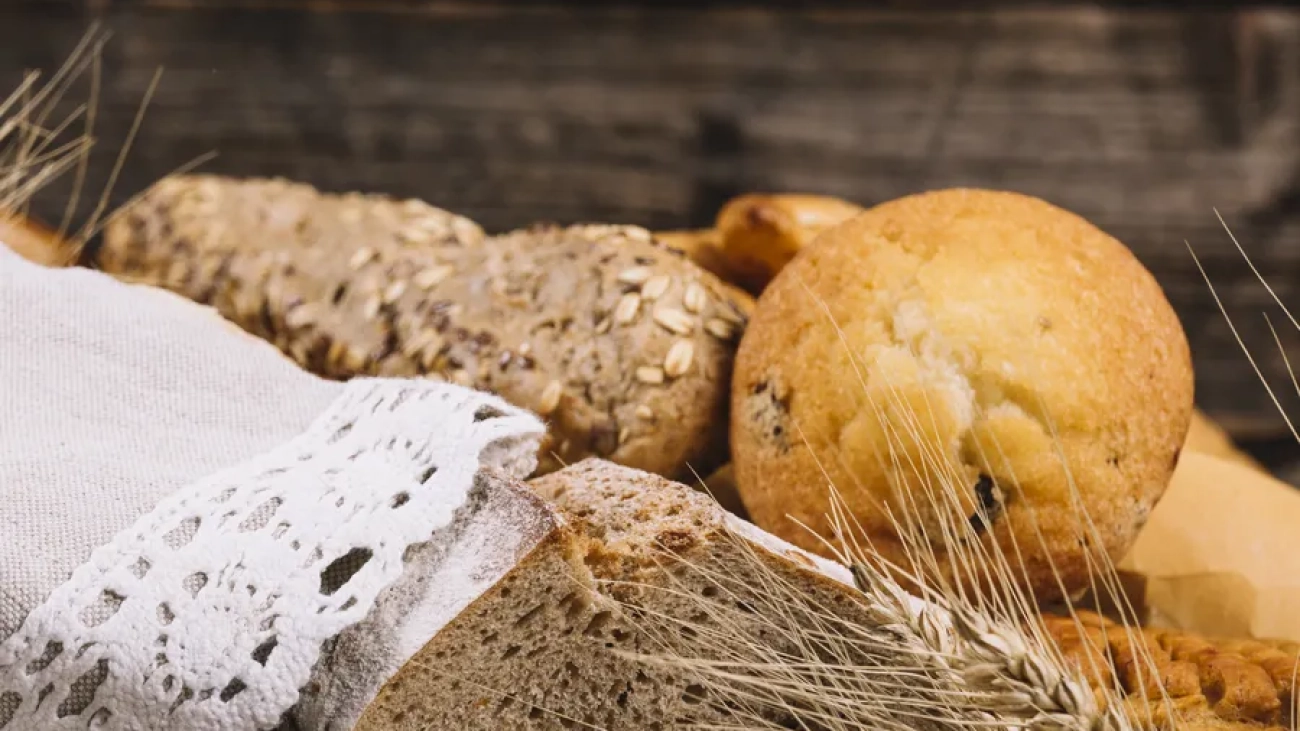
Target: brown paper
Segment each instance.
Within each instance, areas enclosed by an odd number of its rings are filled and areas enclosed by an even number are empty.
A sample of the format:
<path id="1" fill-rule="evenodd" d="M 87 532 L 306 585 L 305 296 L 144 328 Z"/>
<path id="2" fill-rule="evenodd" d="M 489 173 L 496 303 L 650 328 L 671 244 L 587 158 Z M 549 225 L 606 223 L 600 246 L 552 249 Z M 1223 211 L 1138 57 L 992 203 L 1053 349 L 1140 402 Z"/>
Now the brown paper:
<path id="1" fill-rule="evenodd" d="M 1125 583 L 1139 594 L 1130 598 L 1149 611 L 1146 622 L 1216 636 L 1282 639 L 1300 642 L 1300 491 L 1242 463 L 1190 450 L 1185 450 L 1171 484 L 1119 569 L 1127 574 Z"/>
<path id="2" fill-rule="evenodd" d="M 1204 454 L 1236 461 L 1261 471 L 1266 471 L 1257 461 L 1239 449 L 1224 429 L 1197 409 L 1193 415 L 1185 443 L 1185 449 L 1191 450 Z"/>

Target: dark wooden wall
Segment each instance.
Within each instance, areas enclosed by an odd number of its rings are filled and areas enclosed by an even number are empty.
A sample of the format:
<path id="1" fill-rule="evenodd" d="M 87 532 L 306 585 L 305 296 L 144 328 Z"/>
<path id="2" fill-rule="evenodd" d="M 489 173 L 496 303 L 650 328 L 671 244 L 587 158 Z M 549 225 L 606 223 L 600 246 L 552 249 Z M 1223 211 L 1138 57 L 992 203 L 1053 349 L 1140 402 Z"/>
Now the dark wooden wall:
<path id="1" fill-rule="evenodd" d="M 1286 428 L 1227 327 L 1183 242 L 1193 245 L 1289 411 L 1300 416 L 1300 405 L 1262 314 L 1269 301 L 1214 216 L 1220 210 L 1285 302 L 1300 306 L 1300 12 L 1246 7 L 1208 11 L 1108 9 L 1102 6 L 914 14 L 813 3 L 764 10 L 760 4 L 716 6 L 408 2 L 295 4 L 100 0 L 88 3 L 9 4 L 0 9 L 0 82 L 15 82 L 21 69 L 56 67 L 95 18 L 115 35 L 104 49 L 97 152 L 90 183 L 101 183 L 157 68 L 165 70 L 113 198 L 117 203 L 200 154 L 217 153 L 202 169 L 240 175 L 285 175 L 332 189 L 365 189 L 417 196 L 503 229 L 541 219 L 631 222 L 654 227 L 704 226 L 725 198 L 749 190 L 825 192 L 868 203 L 928 188 L 961 184 L 1001 187 L 1036 194 L 1073 209 L 1125 240 L 1155 273 L 1185 322 L 1196 358 L 1200 403 L 1242 438 L 1269 441 Z M 37 202 L 38 212 L 57 217 L 64 194 L 56 186 Z M 1275 316 L 1287 345 L 1300 343 L 1300 333 Z"/>

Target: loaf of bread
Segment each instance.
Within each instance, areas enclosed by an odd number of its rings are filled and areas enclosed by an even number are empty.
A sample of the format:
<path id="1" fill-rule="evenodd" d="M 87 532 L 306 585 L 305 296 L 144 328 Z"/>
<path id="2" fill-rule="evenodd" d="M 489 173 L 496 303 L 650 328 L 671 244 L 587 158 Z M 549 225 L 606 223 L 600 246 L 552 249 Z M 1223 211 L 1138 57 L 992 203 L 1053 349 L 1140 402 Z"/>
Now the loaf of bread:
<path id="1" fill-rule="evenodd" d="M 1076 215 L 1033 197 L 998 191 L 948 190 L 910 196 L 877 206 L 824 233 L 785 268 L 764 292 L 741 344 L 733 383 L 732 450 L 739 492 L 756 524 L 806 549 L 821 550 L 817 535 L 830 535 L 831 483 L 882 555 L 905 566 L 919 539 L 937 556 L 934 570 L 953 574 L 976 540 L 1018 558 L 1015 576 L 1043 603 L 1085 589 L 1098 560 L 1119 561 L 1170 480 L 1188 430 L 1193 401 L 1192 367 L 1187 337 L 1158 283 L 1125 246 Z"/>
<path id="2" fill-rule="evenodd" d="M 699 635 L 683 631 L 677 639 L 701 660 L 724 661 L 724 644 L 706 636 L 701 611 L 713 597 L 727 605 L 763 606 L 757 592 L 771 591 L 772 576 L 788 584 L 819 613 L 854 610 L 854 594 L 847 571 L 787 545 L 731 518 L 706 496 L 656 476 L 592 459 L 530 482 L 533 492 L 564 513 L 562 519 L 538 502 L 519 501 L 518 518 L 498 522 L 478 539 L 461 539 L 428 586 L 430 591 L 455 589 L 464 576 L 492 576 L 488 588 L 475 597 L 447 597 L 434 617 L 454 616 L 379 691 L 355 727 L 356 731 L 600 728 L 606 731 L 735 726 L 745 720 L 711 697 L 686 672 L 644 661 L 664 649 L 665 638 L 647 631 L 646 615 L 692 623 Z M 513 551 L 512 563 L 481 567 L 472 545 L 506 540 L 492 535 L 513 530 L 530 525 L 527 545 Z M 737 557 L 744 550 L 762 563 Z M 777 636 L 773 647 L 793 639 Z M 773 622 L 772 617 L 754 617 L 754 622 Z"/>
<path id="3" fill-rule="evenodd" d="M 407 553 L 407 575 L 388 589 L 384 603 L 329 644 L 293 714 L 299 727 L 323 729 L 374 728 L 374 697 L 390 698 L 407 692 L 404 679 L 420 671 L 421 662 L 433 661 L 455 679 L 426 689 L 437 692 L 435 712 L 449 719 L 477 706 L 484 694 L 516 691 L 519 677 L 542 678 L 563 670 L 572 653 L 587 654 L 590 638 L 560 632 L 566 627 L 584 627 L 601 611 L 615 608 L 592 593 L 589 575 L 575 570 L 583 550 L 563 518 L 518 482 L 489 469 L 477 478 L 466 504 L 457 512 L 453 523 Z M 392 730 L 411 728 L 400 708 L 386 707 Z M 461 728 L 452 724 L 420 728 Z M 597 683 L 599 678 L 585 677 L 586 682 Z M 416 658 L 403 668 L 403 659 Z"/>
<path id="4" fill-rule="evenodd" d="M 718 233 L 719 269 L 726 272 L 727 279 L 757 295 L 801 251 L 826 230 L 862 212 L 859 206 L 833 197 L 803 194 L 749 194 L 732 199 L 718 212 L 715 225 Z"/>
<path id="5" fill-rule="evenodd" d="M 1259 462 L 1239 448 L 1224 429 L 1199 410 L 1196 410 L 1193 415 L 1187 437 L 1186 448 L 1200 453 L 1233 461 L 1260 471 L 1267 471 Z"/>
<path id="6" fill-rule="evenodd" d="M 1294 643 L 1206 638 L 1175 630 L 1153 629 L 1131 630 L 1090 612 L 1077 612 L 1075 617 L 1045 616 L 1043 624 L 1064 655 L 1081 669 L 1100 699 L 1108 698 L 1118 691 L 1139 727 L 1185 729 L 1289 729 L 1295 712 L 1295 684 L 1300 665 L 1300 647 Z"/>
<path id="7" fill-rule="evenodd" d="M 745 320 L 744 307 L 719 280 L 634 226 L 543 226 L 490 238 L 473 222 L 416 201 L 396 201 L 377 196 L 323 194 L 308 186 L 277 180 L 234 180 L 215 177 L 180 177 L 164 180 L 109 224 L 99 262 L 106 271 L 168 288 L 215 307 L 244 328 L 275 343 L 308 370 L 336 379 L 360 375 L 435 376 L 496 393 L 547 418 L 551 432 L 541 454 L 541 473 L 592 455 L 687 481 L 693 471 L 704 475 L 726 460 L 726 407 L 734 349 Z"/>
<path id="8" fill-rule="evenodd" d="M 331 675 L 319 671 L 297 714 L 316 727 L 322 718 L 349 724 L 358 701 L 368 701 L 353 729 L 360 731 L 599 728 L 608 731 L 641 731 L 648 728 L 798 728 L 864 687 L 829 693 L 823 702 L 806 680 L 800 662 L 818 662 L 814 646 L 834 644 L 828 633 L 864 633 L 879 619 L 865 609 L 845 569 L 812 556 L 728 515 L 705 496 L 665 480 L 595 459 L 529 482 L 527 488 L 490 471 L 477 482 L 468 511 L 410 558 L 434 567 L 393 588 L 403 599 L 387 601 L 388 611 L 418 615 L 403 637 L 386 630 L 393 617 L 373 615 L 333 643 L 323 664 L 365 668 L 377 644 L 410 645 L 410 659 L 398 669 L 374 668 L 375 684 L 330 685 Z M 1207 641 L 1180 632 L 1124 629 L 1085 611 L 1076 618 L 1043 617 L 1044 634 L 1093 686 L 1099 704 L 1122 702 L 1134 729 L 1222 730 L 1279 729 L 1288 721 L 1298 651 L 1294 644 L 1251 641 Z M 692 676 L 688 668 L 652 662 L 665 648 L 720 668 L 787 680 L 772 687 L 762 722 L 747 714 L 753 710 L 713 695 L 721 686 Z M 826 676 L 857 684 L 881 672 L 874 658 L 847 659 L 828 650 Z M 775 711 L 781 693 L 788 693 L 789 710 L 803 709 L 799 720 Z M 739 627 L 737 617 L 751 618 L 753 627 Z M 751 654 L 756 638 L 767 646 Z M 910 714 L 900 697 L 900 714 Z"/>
<path id="9" fill-rule="evenodd" d="M 746 294 L 741 299 L 751 306 L 753 303 L 752 296 L 732 284 L 739 278 L 722 248 L 723 240 L 720 232 L 715 229 L 656 231 L 654 237 L 668 247 L 681 253 L 700 267 L 712 273 L 731 287 L 737 293 Z"/>

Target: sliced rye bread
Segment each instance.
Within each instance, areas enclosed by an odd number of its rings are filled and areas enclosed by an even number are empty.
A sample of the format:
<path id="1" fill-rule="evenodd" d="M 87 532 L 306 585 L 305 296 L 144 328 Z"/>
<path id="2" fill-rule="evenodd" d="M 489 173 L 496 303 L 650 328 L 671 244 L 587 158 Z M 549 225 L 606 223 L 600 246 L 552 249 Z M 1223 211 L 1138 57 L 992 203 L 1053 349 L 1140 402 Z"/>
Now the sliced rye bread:
<path id="1" fill-rule="evenodd" d="M 607 650 L 632 644 L 635 632 L 621 617 L 617 605 L 596 593 L 592 575 L 583 563 L 587 541 L 562 515 L 516 480 L 490 471 L 478 479 L 471 501 L 448 530 L 407 555 L 408 562 L 422 564 L 389 590 L 380 608 L 333 642 L 295 714 L 301 727 L 329 731 L 373 731 L 603 727 L 611 713 L 627 716 L 626 728 L 650 728 L 669 711 L 658 706 L 663 695 L 648 681 L 613 703 L 634 671 L 629 660 Z M 390 661 L 393 657 L 410 658 L 404 663 Z"/>
<path id="2" fill-rule="evenodd" d="M 336 728 L 369 731 L 606 728 L 664 729 L 661 719 L 671 716 L 677 699 L 654 677 L 637 678 L 635 661 L 612 650 L 636 651 L 636 634 L 615 603 L 601 596 L 584 561 L 589 543 L 583 533 L 568 524 L 562 514 L 518 482 L 497 482 L 486 500 L 499 504 L 496 510 L 481 510 L 466 526 L 417 592 L 433 598 L 407 602 L 409 612 L 431 612 L 420 623 L 426 643 L 411 648 L 410 660 L 390 674 L 353 727 L 344 722 Z M 364 663 L 391 617 L 372 617 L 350 637 L 345 663 Z M 484 566 L 486 556 L 501 557 L 505 543 L 516 546 L 512 563 Z M 483 592 L 463 592 L 463 577 L 475 577 Z M 331 709 L 318 708 L 312 728 L 335 728 L 321 725 Z M 520 525 L 530 526 L 528 539 L 513 537 Z M 502 520 L 493 513 L 514 512 L 515 520 Z"/>
<path id="3" fill-rule="evenodd" d="M 561 510 L 586 532 L 590 542 L 585 562 L 600 583 L 601 591 L 627 605 L 635 605 L 635 599 L 653 594 L 656 602 L 675 601 L 665 595 L 693 587 L 700 596 L 711 597 L 720 579 L 730 584 L 736 573 L 769 569 L 763 576 L 779 575 L 808 595 L 824 595 L 823 599 L 837 605 L 858 603 L 848 568 L 803 551 L 728 513 L 707 495 L 664 478 L 597 459 L 589 459 L 529 483 L 534 492 Z M 698 600 L 689 599 L 692 612 L 698 611 Z M 763 562 L 763 568 L 754 563 L 755 557 Z"/>
<path id="4" fill-rule="evenodd" d="M 717 699 L 702 698 L 703 688 L 683 670 L 646 659 L 665 652 L 707 660 L 736 653 L 719 645 L 706 629 L 720 617 L 770 625 L 771 618 L 754 614 L 752 608 L 771 604 L 771 592 L 785 591 L 818 611 L 862 617 L 848 570 L 798 550 L 727 514 L 705 495 L 665 479 L 594 458 L 531 482 L 529 487 L 571 519 L 552 518 L 552 527 L 521 560 L 447 624 L 387 681 L 361 716 L 355 731 L 434 731 L 440 729 L 590 729 L 660 731 L 700 723 L 736 723 L 735 712 Z M 782 634 L 751 628 L 734 636 L 758 637 L 778 649 Z M 677 626 L 678 620 L 705 630 L 703 635 Z"/>
<path id="5" fill-rule="evenodd" d="M 528 490 L 521 482 L 497 470 L 485 469 L 477 476 L 465 504 L 457 512 L 451 524 L 434 534 L 428 542 L 409 548 L 404 558 L 409 568 L 398 581 L 384 591 L 368 617 L 327 644 L 293 713 L 294 727 L 326 731 L 348 731 L 380 689 L 432 637 L 450 646 L 467 640 L 477 648 L 492 644 L 487 628 L 494 621 L 491 614 L 507 612 L 497 604 L 511 605 L 511 593 L 545 595 L 566 586 L 588 597 L 578 584 L 587 573 L 581 567 L 582 543 L 559 512 Z M 440 686 L 437 693 L 451 705 L 467 705 L 477 699 L 477 692 L 452 683 Z M 402 721 L 400 709 L 394 710 L 394 721 Z M 400 687 L 396 681 L 388 685 L 391 691 Z"/>

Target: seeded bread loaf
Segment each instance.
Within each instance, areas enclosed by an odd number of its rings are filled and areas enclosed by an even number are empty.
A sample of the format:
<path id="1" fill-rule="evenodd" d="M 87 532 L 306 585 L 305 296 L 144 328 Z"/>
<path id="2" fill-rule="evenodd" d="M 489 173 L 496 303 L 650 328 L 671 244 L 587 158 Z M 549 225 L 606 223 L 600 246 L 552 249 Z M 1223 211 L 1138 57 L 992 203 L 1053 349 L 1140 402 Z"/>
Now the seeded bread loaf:
<path id="1" fill-rule="evenodd" d="M 705 496 L 684 486 L 593 458 L 531 482 L 532 491 L 563 511 L 571 527 L 556 527 L 526 558 L 468 607 L 390 679 L 364 713 L 355 731 L 600 728 L 608 731 L 737 726 L 744 721 L 687 673 L 649 660 L 671 645 L 681 653 L 710 661 L 737 660 L 720 636 L 760 636 L 728 625 L 712 636 L 706 631 L 710 602 L 762 626 L 778 626 L 782 618 L 741 614 L 734 607 L 764 607 L 760 592 L 773 592 L 772 577 L 777 576 L 820 617 L 858 610 L 848 571 L 789 546 L 726 514 Z M 654 631 L 675 619 L 692 624 L 698 631 L 681 630 L 668 637 Z M 790 634 L 775 632 L 765 640 L 778 652 Z"/>
<path id="2" fill-rule="evenodd" d="M 592 455 L 684 480 L 694 471 L 704 474 L 725 461 L 727 395 L 735 343 L 746 316 L 725 285 L 639 228 L 612 226 L 539 227 L 488 238 L 475 223 L 416 201 L 399 202 L 376 196 L 322 194 L 308 186 L 277 180 L 234 180 L 215 177 L 178 177 L 163 181 L 108 225 L 99 262 L 106 271 L 161 286 L 214 306 L 236 323 L 279 346 L 307 369 L 328 377 L 432 375 L 493 392 L 550 420 L 551 433 L 542 453 L 541 473 Z"/>

